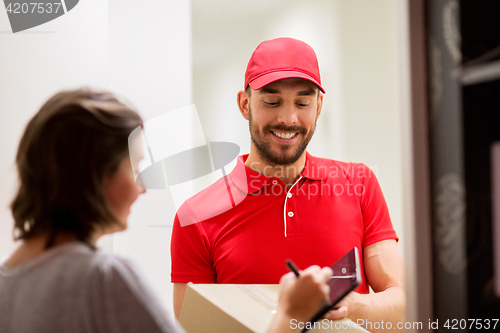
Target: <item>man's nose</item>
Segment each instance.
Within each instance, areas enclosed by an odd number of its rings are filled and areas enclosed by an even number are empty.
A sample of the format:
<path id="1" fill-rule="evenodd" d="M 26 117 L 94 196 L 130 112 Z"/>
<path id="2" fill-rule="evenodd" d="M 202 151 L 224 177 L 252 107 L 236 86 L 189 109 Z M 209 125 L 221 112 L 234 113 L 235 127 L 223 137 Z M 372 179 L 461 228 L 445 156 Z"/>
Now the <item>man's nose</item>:
<path id="1" fill-rule="evenodd" d="M 277 121 L 288 126 L 296 125 L 297 121 L 297 112 L 293 104 L 294 103 L 286 103 L 280 108 Z"/>

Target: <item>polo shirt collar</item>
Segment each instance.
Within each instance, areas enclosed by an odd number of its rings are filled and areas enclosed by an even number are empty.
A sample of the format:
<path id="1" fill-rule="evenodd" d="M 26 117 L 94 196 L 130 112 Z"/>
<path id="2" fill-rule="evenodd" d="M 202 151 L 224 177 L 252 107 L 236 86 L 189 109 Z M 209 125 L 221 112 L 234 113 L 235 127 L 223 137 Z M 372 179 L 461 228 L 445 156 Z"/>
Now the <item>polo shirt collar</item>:
<path id="1" fill-rule="evenodd" d="M 307 178 L 311 180 L 323 180 L 327 178 L 327 167 L 324 162 L 324 159 L 312 156 L 306 150 L 306 161 L 305 166 L 300 176 Z"/>
<path id="2" fill-rule="evenodd" d="M 245 163 L 249 155 L 249 154 L 238 156 L 237 165 L 229 175 L 229 176 L 234 185 L 247 194 L 251 194 L 259 190 L 272 179 L 272 177 L 268 177 L 259 173 L 245 165 Z"/>
<path id="3" fill-rule="evenodd" d="M 266 176 L 259 173 L 245 165 L 247 159 L 250 154 L 246 154 L 238 157 L 236 166 L 228 176 L 236 187 L 248 194 L 251 194 L 260 190 L 265 185 L 274 178 Z M 323 159 L 315 157 L 306 152 L 306 163 L 301 175 L 303 177 L 312 180 L 322 180 L 326 178 L 327 174 L 326 167 L 323 162 Z"/>

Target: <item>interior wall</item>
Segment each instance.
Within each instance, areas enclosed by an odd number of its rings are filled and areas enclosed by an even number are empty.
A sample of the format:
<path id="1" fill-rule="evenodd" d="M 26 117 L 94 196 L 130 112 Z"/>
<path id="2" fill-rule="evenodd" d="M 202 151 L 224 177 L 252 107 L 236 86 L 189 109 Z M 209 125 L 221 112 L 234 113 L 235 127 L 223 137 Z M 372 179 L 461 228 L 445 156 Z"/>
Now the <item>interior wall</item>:
<path id="1" fill-rule="evenodd" d="M 351 161 L 360 161 L 371 167 L 377 175 L 387 201 L 394 226 L 400 238 L 404 240 L 402 205 L 402 165 L 400 90 L 398 32 L 398 9 L 396 0 L 373 0 L 340 1 L 340 29 L 341 41 L 339 49 L 342 70 L 340 87 L 342 99 L 342 114 L 343 134 L 341 139 L 343 148 L 342 158 Z M 404 253 L 404 247 L 400 244 L 400 248 Z"/>
<path id="2" fill-rule="evenodd" d="M 10 253 L 15 246 L 12 237 L 13 220 L 8 206 L 13 197 L 16 186 L 15 156 L 20 138 L 28 121 L 50 96 L 62 89 L 75 88 L 84 85 L 105 88 L 109 87 L 108 50 L 108 1 L 96 0 L 86 0 L 81 2 L 66 14 L 43 25 L 13 35 L 5 9 L 0 7 L 0 134 L 0 257 Z"/>
<path id="3" fill-rule="evenodd" d="M 109 33 L 110 37 L 109 58 L 110 84 L 111 90 L 121 93 L 133 102 L 140 112 L 145 122 L 170 111 L 192 104 L 191 17 L 190 0 L 174 1 L 143 1 L 140 5 L 147 9 L 138 11 L 137 0 L 109 0 Z M 170 258 L 170 239 L 175 210 L 170 190 L 149 190 L 139 198 L 133 206 L 128 222 L 128 230 L 113 235 L 113 251 L 132 259 L 139 265 L 167 308 L 173 309 L 173 289 L 170 280 L 171 263 Z"/>

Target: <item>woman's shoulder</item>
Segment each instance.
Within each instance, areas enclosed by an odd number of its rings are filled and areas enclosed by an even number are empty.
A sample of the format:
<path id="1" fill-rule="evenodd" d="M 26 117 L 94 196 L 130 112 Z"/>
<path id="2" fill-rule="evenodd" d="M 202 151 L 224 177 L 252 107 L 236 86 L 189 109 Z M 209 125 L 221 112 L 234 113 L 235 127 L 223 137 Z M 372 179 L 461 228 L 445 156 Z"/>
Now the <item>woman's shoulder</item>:
<path id="1" fill-rule="evenodd" d="M 89 262 L 90 269 L 93 275 L 99 276 L 106 281 L 120 279 L 127 283 L 142 283 L 143 278 L 135 264 L 130 260 L 118 254 L 99 251 L 95 251 L 92 255 Z"/>
<path id="2" fill-rule="evenodd" d="M 136 269 L 131 261 L 126 258 L 114 253 L 106 252 L 94 248 L 83 242 L 73 242 L 55 249 L 53 257 L 54 261 L 61 261 L 61 263 L 67 267 L 74 266 L 82 266 L 82 269 L 98 274 L 111 271 L 130 272 L 134 272 Z"/>
<path id="3" fill-rule="evenodd" d="M 128 277 L 133 276 L 137 276 L 137 271 L 133 264 L 127 259 L 117 254 L 100 251 L 83 242 L 71 242 L 66 244 L 54 247 L 33 260 L 24 267 L 20 267 L 20 271 L 49 271 L 53 274 L 64 276 L 69 279 L 74 278 L 77 280 L 87 279 L 94 280 L 102 280 L 117 279 L 123 276 Z"/>

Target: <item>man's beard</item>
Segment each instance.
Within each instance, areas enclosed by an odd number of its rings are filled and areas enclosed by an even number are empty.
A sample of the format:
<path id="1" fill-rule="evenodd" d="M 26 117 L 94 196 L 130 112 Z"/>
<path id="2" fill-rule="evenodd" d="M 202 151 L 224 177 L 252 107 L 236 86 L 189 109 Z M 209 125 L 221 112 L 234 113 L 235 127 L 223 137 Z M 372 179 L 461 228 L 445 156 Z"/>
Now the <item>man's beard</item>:
<path id="1" fill-rule="evenodd" d="M 254 129 L 252 118 L 252 113 L 249 106 L 249 128 L 252 141 L 257 149 L 260 156 L 272 165 L 287 165 L 292 164 L 298 160 L 305 150 L 315 131 L 316 127 L 316 121 L 313 129 L 308 133 L 306 127 L 292 126 L 288 127 L 284 125 L 280 124 L 273 126 L 267 125 L 263 128 L 263 132 L 260 132 L 256 125 Z M 271 130 L 275 131 L 298 132 L 296 135 L 302 134 L 307 135 L 295 148 L 291 145 L 281 145 L 280 150 L 284 155 L 279 156 L 274 153 L 271 148 L 271 139 L 267 140 L 264 137 L 266 133 L 270 133 Z"/>

